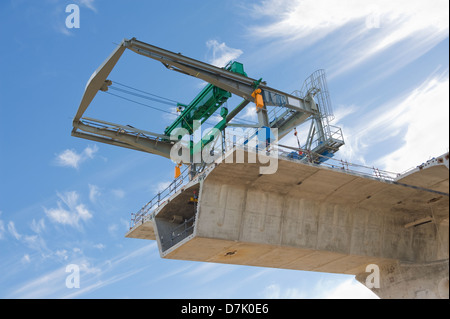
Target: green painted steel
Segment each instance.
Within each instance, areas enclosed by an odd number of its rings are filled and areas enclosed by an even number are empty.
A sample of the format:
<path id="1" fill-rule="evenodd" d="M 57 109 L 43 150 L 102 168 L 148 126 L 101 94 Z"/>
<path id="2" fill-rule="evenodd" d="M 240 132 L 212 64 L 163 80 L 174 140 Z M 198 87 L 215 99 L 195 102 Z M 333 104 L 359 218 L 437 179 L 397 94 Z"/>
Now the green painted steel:
<path id="1" fill-rule="evenodd" d="M 186 105 L 179 103 L 176 106 L 184 108 L 180 115 L 172 124 L 165 129 L 165 135 L 169 136 L 172 134 L 177 132 L 176 129 L 185 129 L 191 136 L 195 130 L 193 127 L 193 121 L 199 121 L 203 124 L 206 120 L 214 114 L 217 110 L 220 107 L 231 97 L 231 93 L 224 90 L 211 84 L 207 84 L 202 90 L 192 101 L 190 104 Z M 227 64 L 225 69 L 229 71 L 247 76 L 247 75 L 244 71 L 242 63 L 236 62 L 237 61 Z"/>

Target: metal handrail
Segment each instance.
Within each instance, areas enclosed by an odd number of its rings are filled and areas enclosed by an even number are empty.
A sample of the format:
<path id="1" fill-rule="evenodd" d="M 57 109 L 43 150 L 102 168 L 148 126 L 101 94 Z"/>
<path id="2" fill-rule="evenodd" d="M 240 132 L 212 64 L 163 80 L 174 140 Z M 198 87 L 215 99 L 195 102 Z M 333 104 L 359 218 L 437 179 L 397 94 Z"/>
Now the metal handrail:
<path id="1" fill-rule="evenodd" d="M 163 204 L 165 199 L 170 196 L 178 190 L 185 184 L 186 184 L 189 179 L 189 167 L 186 167 L 180 175 L 180 176 L 173 180 L 166 188 L 159 192 L 148 202 L 136 213 L 132 213 L 132 227 L 133 227 L 147 215 L 151 211 L 157 208 Z"/>
<path id="2" fill-rule="evenodd" d="M 172 231 L 170 240 L 171 240 L 172 244 L 174 240 L 183 235 L 184 235 L 194 227 L 194 225 L 195 215 L 188 219 L 185 219 L 183 223 L 178 226 L 174 229 Z M 176 233 L 177 230 L 181 229 L 184 228 L 180 233 Z M 191 226 L 187 226 L 189 222 L 193 222 Z"/>
<path id="3" fill-rule="evenodd" d="M 305 149 L 296 148 L 292 147 L 292 149 L 303 152 L 305 155 L 303 158 L 299 159 L 292 158 L 291 154 L 293 150 L 287 151 L 280 149 L 284 147 L 279 145 L 279 154 L 280 156 L 304 163 L 308 163 L 314 165 L 319 165 L 314 163 L 314 158 L 321 158 L 326 160 L 321 163 L 320 166 L 325 166 L 337 170 L 342 170 L 348 172 L 354 173 L 359 175 L 378 179 L 380 180 L 393 181 L 399 175 L 396 173 L 387 171 L 376 168 L 363 165 L 359 164 L 350 163 L 350 162 L 316 153 Z"/>
<path id="4" fill-rule="evenodd" d="M 378 169 L 378 168 L 352 163 L 331 157 L 326 156 L 303 148 L 288 147 L 274 144 L 277 151 L 276 155 L 296 161 L 312 165 L 318 165 L 328 167 L 335 170 L 341 170 L 359 175 L 386 181 L 393 181 L 400 174 Z M 149 215 L 150 212 L 159 207 L 165 202 L 165 199 L 172 195 L 190 180 L 190 171 L 189 167 L 186 167 L 178 178 L 174 179 L 165 189 L 159 192 L 136 213 L 132 213 L 132 224 L 131 228 L 135 226 L 139 221 L 143 221 L 145 216 Z M 302 158 L 298 159 L 292 158 L 292 150 L 304 153 Z M 226 151 L 236 147 L 240 147 L 239 143 L 231 143 L 230 145 L 226 145 Z M 247 150 L 252 151 L 259 152 L 263 151 L 247 145 Z M 318 158 L 325 159 L 320 164 L 316 164 Z M 289 152 L 285 149 L 282 148 L 289 148 Z M 336 130 L 336 134 L 341 135 Z M 245 136 L 243 138 L 249 137 Z"/>

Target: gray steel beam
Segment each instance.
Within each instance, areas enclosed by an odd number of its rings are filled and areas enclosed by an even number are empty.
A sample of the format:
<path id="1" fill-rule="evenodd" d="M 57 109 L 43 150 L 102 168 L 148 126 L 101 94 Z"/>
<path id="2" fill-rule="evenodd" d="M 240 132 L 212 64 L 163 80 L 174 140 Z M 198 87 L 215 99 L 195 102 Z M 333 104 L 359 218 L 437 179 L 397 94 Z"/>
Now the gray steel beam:
<path id="1" fill-rule="evenodd" d="M 103 86 L 107 78 L 126 48 L 140 54 L 162 62 L 168 68 L 199 78 L 225 90 L 242 97 L 248 101 L 254 101 L 251 95 L 254 90 L 254 85 L 257 80 L 190 58 L 184 56 L 137 40 L 134 38 L 130 40 L 123 40 L 97 70 L 93 73 L 88 81 L 82 98 L 76 114 L 73 120 L 74 124 L 79 121 L 97 93 Z M 264 100 L 266 106 L 273 105 L 278 107 L 281 100 L 285 107 L 310 114 L 314 114 L 318 112 L 311 108 L 310 103 L 293 95 L 283 92 L 267 86 L 265 82 L 261 82 L 258 87 L 263 91 Z M 267 119 L 261 117 L 260 122 L 267 122 Z"/>
<path id="2" fill-rule="evenodd" d="M 147 150 L 141 148 L 137 148 L 135 147 L 120 141 L 91 134 L 88 134 L 74 130 L 71 132 L 71 136 L 72 136 L 85 139 L 103 143 L 115 146 L 118 146 L 130 149 L 139 151 L 148 152 Z"/>
<path id="3" fill-rule="evenodd" d="M 134 39 L 128 40 L 123 40 L 110 55 L 91 76 L 86 85 L 85 90 L 76 114 L 73 120 L 73 128 L 72 135 L 98 141 L 106 143 L 143 151 L 170 158 L 170 149 L 173 143 L 161 141 L 161 135 L 107 122 L 82 117 L 99 90 L 103 90 L 107 78 L 126 48 L 161 62 L 168 68 L 199 78 L 245 99 L 227 116 L 227 123 L 235 116 L 250 102 L 254 100 L 251 95 L 255 88 L 257 80 L 181 55 Z M 258 87 L 262 90 L 265 105 L 284 106 L 307 115 L 316 114 L 317 110 L 311 108 L 311 103 L 295 96 L 267 86 L 265 82 L 261 82 Z M 265 107 L 258 112 L 259 125 L 269 126 L 269 121 Z M 97 121 L 97 125 L 88 125 L 85 120 Z M 90 133 L 91 134 L 78 133 L 77 128 Z M 148 138 L 149 135 L 157 138 L 155 139 Z M 104 124 L 102 127 L 98 123 Z"/>
<path id="4" fill-rule="evenodd" d="M 241 111 L 251 102 L 249 101 L 244 99 L 240 104 L 229 113 L 228 114 L 226 118 L 226 122 L 228 123 L 229 122 Z"/>
<path id="5" fill-rule="evenodd" d="M 257 80 L 194 59 L 186 57 L 178 53 L 175 53 L 137 40 L 134 38 L 130 40 L 125 40 L 124 45 L 131 50 L 137 53 L 159 61 L 169 68 L 196 77 L 250 101 L 254 100 L 251 95 L 254 90 L 254 85 Z M 277 90 L 266 85 L 265 82 L 261 82 L 258 87 L 264 92 L 264 101 L 266 105 L 280 106 L 275 101 L 283 100 L 285 104 L 283 106 L 299 111 L 306 112 L 312 114 L 317 112 L 311 108 L 309 103 L 302 99 L 290 94 Z"/>
<path id="6" fill-rule="evenodd" d="M 133 127 L 126 125 L 122 125 L 105 121 L 97 119 L 87 117 L 83 117 L 82 120 L 100 124 L 106 125 L 111 127 L 112 128 L 122 129 L 125 130 L 138 134 L 150 136 L 156 138 L 162 138 L 166 139 L 168 137 L 165 135 L 152 132 L 144 130 L 137 129 Z"/>
<path id="7" fill-rule="evenodd" d="M 283 123 L 278 127 L 278 138 L 280 139 L 286 135 L 295 127 L 299 125 L 309 119 L 310 115 L 306 113 L 302 112 L 296 112 Z"/>
<path id="8" fill-rule="evenodd" d="M 112 128 L 101 128 L 93 126 L 83 123 L 80 120 L 76 125 L 72 134 L 76 133 L 76 128 L 90 133 L 94 135 L 98 135 L 103 136 L 108 138 L 113 139 L 115 144 L 107 142 L 111 144 L 125 147 L 124 144 L 131 146 L 127 148 L 130 148 L 143 151 L 168 158 L 170 159 L 170 151 L 173 145 L 172 143 L 164 141 L 157 139 L 152 139 L 146 136 L 142 135 L 138 135 L 129 133 L 123 130 L 119 130 Z M 106 142 L 106 141 L 102 139 L 101 142 Z"/>
<path id="9" fill-rule="evenodd" d="M 75 123 L 79 121 L 97 93 L 103 85 L 108 76 L 123 53 L 125 49 L 124 42 L 123 40 L 121 44 L 116 47 L 116 48 L 111 54 L 90 77 L 86 85 L 84 93 L 78 109 L 73 121 Z"/>

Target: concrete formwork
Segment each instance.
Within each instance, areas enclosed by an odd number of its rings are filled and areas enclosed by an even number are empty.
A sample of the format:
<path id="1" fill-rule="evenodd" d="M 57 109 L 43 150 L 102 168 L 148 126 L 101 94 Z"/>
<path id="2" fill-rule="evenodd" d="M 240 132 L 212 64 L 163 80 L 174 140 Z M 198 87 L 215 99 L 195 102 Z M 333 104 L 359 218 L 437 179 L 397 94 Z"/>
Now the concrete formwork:
<path id="1" fill-rule="evenodd" d="M 261 174 L 257 163 L 229 163 L 235 152 L 229 152 L 227 161 L 211 165 L 208 170 L 191 181 L 146 219 L 127 233 L 126 237 L 158 240 L 161 257 L 166 258 L 314 271 L 349 274 L 353 274 L 363 283 L 367 275 L 366 266 L 375 263 L 380 269 L 380 288 L 371 289 L 380 296 L 392 298 L 448 297 L 449 207 L 448 166 L 438 164 L 412 171 L 398 178 L 394 183 L 315 165 L 304 164 L 291 160 L 278 158 L 278 168 L 275 174 Z M 190 203 L 194 189 L 199 195 L 198 204 Z M 431 222 L 414 226 L 414 221 L 429 218 Z"/>

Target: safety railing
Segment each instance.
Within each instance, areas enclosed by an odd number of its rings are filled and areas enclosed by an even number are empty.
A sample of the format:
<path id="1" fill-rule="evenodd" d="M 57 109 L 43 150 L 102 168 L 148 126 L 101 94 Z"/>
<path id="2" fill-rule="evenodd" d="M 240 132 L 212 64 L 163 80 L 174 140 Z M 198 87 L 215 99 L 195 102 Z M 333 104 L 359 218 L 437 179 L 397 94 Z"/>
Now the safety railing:
<path id="1" fill-rule="evenodd" d="M 383 170 L 373 167 L 353 163 L 332 157 L 320 154 L 307 149 L 288 147 L 274 143 L 269 152 L 275 151 L 280 158 L 285 158 L 307 164 L 324 166 L 335 170 L 339 170 L 367 177 L 375 178 L 380 180 L 393 181 L 399 176 L 399 174 Z M 166 199 L 178 191 L 192 178 L 189 166 L 187 166 L 182 172 L 179 177 L 175 179 L 163 190 L 159 192 L 136 213 L 132 213 L 131 224 L 131 228 L 140 222 L 143 222 L 145 216 L 146 216 L 165 203 Z M 234 147 L 244 147 L 243 141 L 248 140 L 249 136 L 253 130 L 251 130 L 239 139 L 234 141 L 229 141 L 225 144 L 226 152 Z M 260 152 L 264 149 L 258 149 L 258 145 L 245 145 L 246 151 Z M 336 128 L 331 135 L 333 138 L 342 139 L 342 134 L 340 128 Z M 206 173 L 203 171 L 209 171 L 210 166 L 204 166 L 198 173 Z M 269 150 L 263 150 L 267 153 Z"/>
<path id="2" fill-rule="evenodd" d="M 169 236 L 168 241 L 170 242 L 167 242 L 166 238 L 162 237 L 161 239 L 161 243 L 162 245 L 171 247 L 181 241 L 188 236 L 193 232 L 195 217 L 195 215 L 188 219 L 185 219 L 181 224 L 172 230 Z"/>
<path id="3" fill-rule="evenodd" d="M 323 155 L 305 149 L 295 148 L 288 148 L 291 150 L 286 150 L 286 147 L 278 145 L 278 152 L 280 157 L 284 157 L 296 161 L 313 165 L 324 166 L 336 170 L 348 172 L 366 177 L 376 178 L 377 179 L 387 181 L 393 181 L 400 174 L 379 169 L 375 167 L 371 167 L 359 164 L 351 163 L 347 161 Z M 320 162 L 320 164 L 316 163 Z"/>
<path id="4" fill-rule="evenodd" d="M 148 202 L 136 213 L 132 213 L 131 223 L 131 227 L 134 227 L 138 222 L 143 221 L 143 218 L 150 212 L 162 205 L 168 197 L 177 192 L 183 186 L 189 181 L 189 167 L 187 167 L 181 172 L 180 176 L 175 179 L 163 190 L 159 192 Z"/>
<path id="5" fill-rule="evenodd" d="M 343 141 L 343 137 L 342 130 L 341 128 L 333 125 L 328 125 L 328 126 L 330 130 L 330 138 L 341 141 Z"/>
<path id="6" fill-rule="evenodd" d="M 321 136 L 316 137 L 313 141 L 307 142 L 308 145 L 303 146 L 302 148 L 313 150 L 314 150 L 319 147 L 323 144 L 323 146 L 328 145 L 332 147 L 333 147 L 333 144 L 339 144 L 339 146 L 343 145 L 344 143 L 342 131 L 339 127 L 331 125 L 327 125 L 324 129 L 325 137 L 319 137 Z"/>

